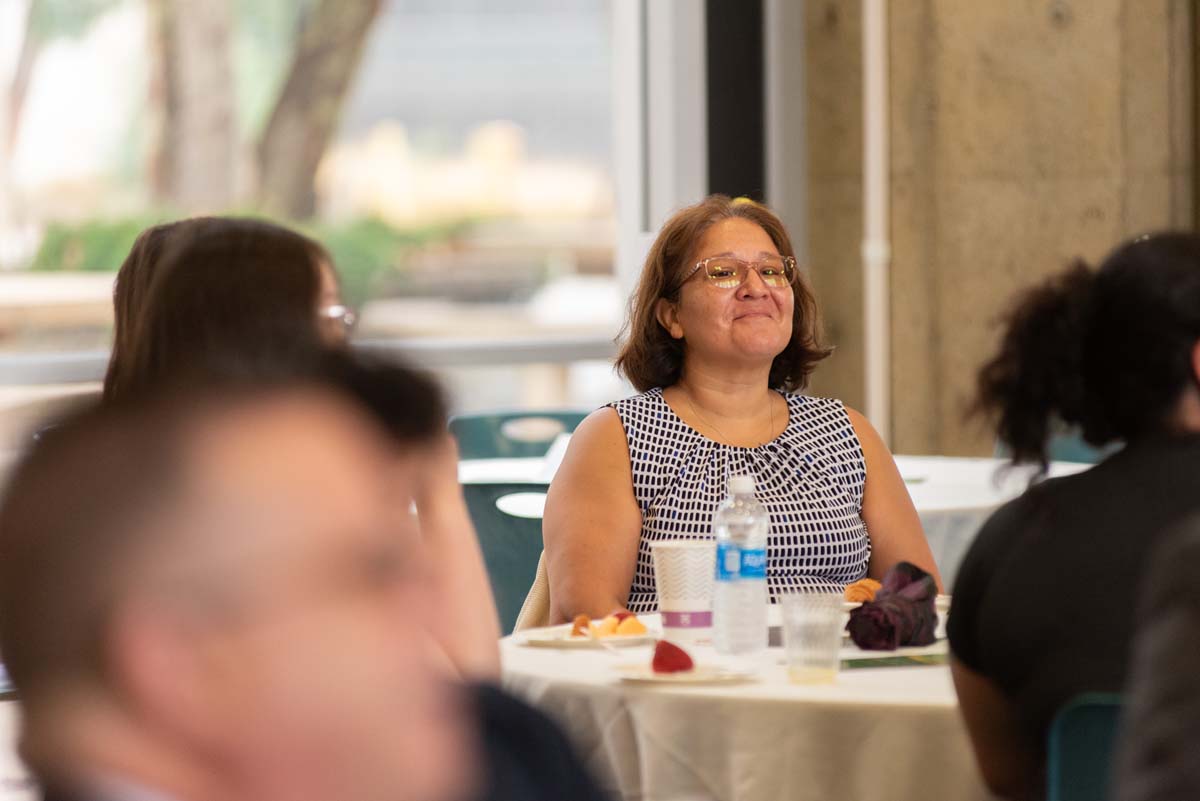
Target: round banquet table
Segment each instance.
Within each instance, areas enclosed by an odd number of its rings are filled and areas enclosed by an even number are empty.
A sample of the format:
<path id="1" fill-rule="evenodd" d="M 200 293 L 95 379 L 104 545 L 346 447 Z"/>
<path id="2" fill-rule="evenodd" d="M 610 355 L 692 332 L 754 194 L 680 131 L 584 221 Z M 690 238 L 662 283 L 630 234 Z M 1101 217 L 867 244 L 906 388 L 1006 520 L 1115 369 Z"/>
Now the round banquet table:
<path id="1" fill-rule="evenodd" d="M 1006 460 L 991 458 L 896 455 L 895 460 L 918 512 L 945 587 L 952 587 L 960 563 L 974 537 L 991 512 L 1003 503 L 1016 497 L 1027 487 L 1034 470 L 1028 467 L 1011 468 Z M 546 486 L 553 477 L 565 449 L 565 443 L 542 459 L 489 459 L 460 462 L 460 480 L 464 483 L 497 483 L 528 484 L 528 490 L 507 495 L 497 500 L 497 507 L 508 515 L 540 519 L 543 514 Z M 1055 462 L 1050 465 L 1049 476 L 1056 477 L 1086 470 L 1091 465 L 1066 462 Z"/>
<path id="2" fill-rule="evenodd" d="M 789 684 L 780 648 L 770 648 L 757 662 L 759 678 L 749 683 L 708 685 L 626 683 L 619 679 L 613 665 L 629 662 L 650 662 L 650 646 L 625 647 L 619 656 L 607 650 L 535 648 L 521 644 L 524 632 L 502 640 L 503 686 L 551 715 L 563 726 L 594 775 L 617 797 L 642 801 L 676 801 L 681 799 L 836 801 L 887 799 L 891 801 L 972 800 L 990 798 L 978 775 L 946 665 L 842 669 L 833 685 Z M 698 662 L 719 660 L 709 647 L 689 647 Z M 851 645 L 843 650 L 843 659 L 863 654 Z M 653 629 L 657 615 L 642 616 Z"/>

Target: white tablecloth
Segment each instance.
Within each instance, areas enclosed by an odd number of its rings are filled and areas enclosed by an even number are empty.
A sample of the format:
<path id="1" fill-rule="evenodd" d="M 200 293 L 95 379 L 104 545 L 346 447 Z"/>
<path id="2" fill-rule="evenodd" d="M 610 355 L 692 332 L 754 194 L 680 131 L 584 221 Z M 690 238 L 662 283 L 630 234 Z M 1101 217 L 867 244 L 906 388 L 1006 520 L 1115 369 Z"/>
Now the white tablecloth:
<path id="1" fill-rule="evenodd" d="M 612 665 L 650 660 L 650 647 L 622 648 L 627 656 L 592 650 L 558 650 L 521 646 L 518 634 L 502 641 L 503 683 L 510 690 L 546 711 L 564 726 L 591 770 L 621 798 L 642 801 L 680 801 L 684 799 L 832 801 L 942 801 L 971 801 L 989 797 L 976 771 L 947 666 L 927 666 L 842 670 L 835 685 L 805 686 L 788 683 L 780 649 L 770 648 L 760 661 L 760 680 L 749 684 L 704 686 L 624 684 L 615 677 Z M 691 648 L 697 660 L 716 659 L 708 648 Z"/>
<path id="2" fill-rule="evenodd" d="M 1001 459 L 897 455 L 895 459 L 918 512 L 945 587 L 952 587 L 960 563 L 974 537 L 990 513 L 1003 503 L 1017 496 L 1027 487 L 1032 470 L 1028 468 L 1007 469 L 1008 463 Z M 496 505 L 504 512 L 519 517 L 542 518 L 545 500 L 544 487 L 550 482 L 561 458 L 554 459 L 505 459 L 464 461 L 460 463 L 460 479 L 465 483 L 509 482 L 530 484 L 529 491 L 499 498 Z M 1070 463 L 1052 463 L 1050 476 L 1066 475 L 1086 469 L 1089 465 Z"/>

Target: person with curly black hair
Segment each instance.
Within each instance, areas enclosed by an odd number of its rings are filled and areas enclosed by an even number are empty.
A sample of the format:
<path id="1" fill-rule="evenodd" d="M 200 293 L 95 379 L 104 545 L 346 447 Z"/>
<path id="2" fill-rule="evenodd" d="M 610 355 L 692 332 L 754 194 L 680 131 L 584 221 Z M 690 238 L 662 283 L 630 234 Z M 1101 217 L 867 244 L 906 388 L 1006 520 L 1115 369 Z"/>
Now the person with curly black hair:
<path id="1" fill-rule="evenodd" d="M 1200 235 L 1167 233 L 1136 238 L 1113 251 L 1097 270 L 1080 261 L 1021 296 L 1008 317 L 998 353 L 979 373 L 976 410 L 995 417 L 999 439 L 1018 461 L 1047 464 L 1047 441 L 1061 426 L 1075 427 L 1093 447 L 1124 441 L 1124 447 L 1087 472 L 1040 482 L 999 510 L 984 525 L 958 571 L 948 627 L 955 685 L 982 774 L 992 791 L 1010 799 L 1042 796 L 1046 734 L 1057 710 L 1078 693 L 1121 690 L 1127 676 L 1139 580 L 1162 531 L 1200 508 Z"/>

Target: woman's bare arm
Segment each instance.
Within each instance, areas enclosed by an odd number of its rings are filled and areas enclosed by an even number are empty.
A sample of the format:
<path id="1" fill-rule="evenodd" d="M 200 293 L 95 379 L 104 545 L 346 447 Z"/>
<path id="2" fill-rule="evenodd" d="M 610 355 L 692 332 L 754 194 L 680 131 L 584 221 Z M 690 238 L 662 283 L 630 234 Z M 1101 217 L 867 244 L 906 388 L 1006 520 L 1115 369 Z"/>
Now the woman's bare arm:
<path id="1" fill-rule="evenodd" d="M 573 433 L 566 455 L 549 489 L 542 526 L 551 597 L 551 622 L 563 622 L 580 613 L 599 618 L 625 606 L 635 569 L 642 519 L 633 491 L 631 465 L 624 429 L 615 410 L 606 408 L 590 414 Z"/>
<path id="2" fill-rule="evenodd" d="M 421 453 L 414 496 L 423 548 L 438 597 L 444 599 L 443 610 L 447 633 L 443 645 L 449 658 L 463 676 L 474 679 L 495 680 L 499 677 L 499 621 L 494 599 L 479 543 L 465 503 L 457 473 L 457 448 L 452 438 L 447 434 Z"/>
<path id="3" fill-rule="evenodd" d="M 990 791 L 1003 798 L 1017 800 L 1035 796 L 1037 770 L 1035 757 L 1021 731 L 1014 709 L 1006 698 L 991 680 L 972 670 L 956 659 L 951 658 L 951 669 L 961 712 L 966 725 L 981 774 Z"/>
<path id="4" fill-rule="evenodd" d="M 847 412 L 860 442 L 866 462 L 866 480 L 863 499 L 862 516 L 871 539 L 872 553 L 868 572 L 871 577 L 881 579 L 886 572 L 900 561 L 907 561 L 920 567 L 932 574 L 941 592 L 942 585 L 939 573 L 926 539 L 918 515 L 890 451 L 867 419 L 857 411 L 847 408 Z"/>

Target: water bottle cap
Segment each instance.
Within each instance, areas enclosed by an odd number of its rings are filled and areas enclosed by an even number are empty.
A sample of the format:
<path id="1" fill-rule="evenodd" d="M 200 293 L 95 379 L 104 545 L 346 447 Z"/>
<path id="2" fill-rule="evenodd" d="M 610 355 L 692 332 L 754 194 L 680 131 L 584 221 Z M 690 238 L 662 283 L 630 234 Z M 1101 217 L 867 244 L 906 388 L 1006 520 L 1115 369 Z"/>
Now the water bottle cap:
<path id="1" fill-rule="evenodd" d="M 747 475 L 736 475 L 729 478 L 729 490 L 731 494 L 753 494 L 755 489 L 754 477 Z"/>

